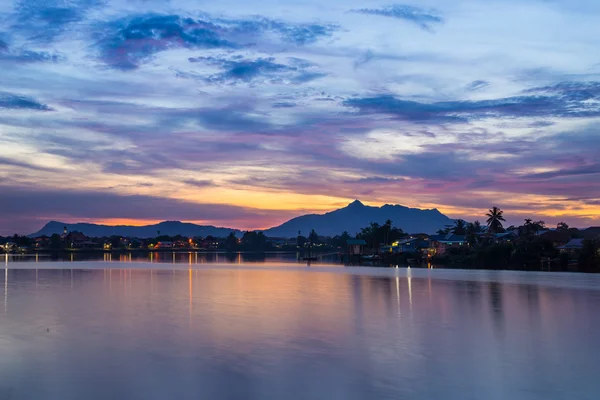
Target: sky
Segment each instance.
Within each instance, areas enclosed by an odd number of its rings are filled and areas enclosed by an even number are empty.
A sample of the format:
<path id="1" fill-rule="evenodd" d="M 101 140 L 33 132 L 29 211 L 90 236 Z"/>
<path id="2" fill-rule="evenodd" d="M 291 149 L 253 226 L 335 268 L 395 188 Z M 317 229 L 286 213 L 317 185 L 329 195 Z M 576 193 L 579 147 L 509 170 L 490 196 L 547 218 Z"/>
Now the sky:
<path id="1" fill-rule="evenodd" d="M 600 225 L 600 26 L 600 3 L 596 1 L 538 0 L 425 1 L 401 3 L 346 0 L 302 1 L 80 0 L 16 0 L 0 2 L 0 234 L 31 233 L 50 220 L 140 225 L 165 220 L 179 220 L 245 229 L 268 228 L 300 214 L 333 210 L 357 199 L 368 205 L 399 204 L 421 208 L 437 208 L 450 217 L 484 221 L 487 208 L 502 207 L 510 225 L 527 218 L 582 227 Z"/>

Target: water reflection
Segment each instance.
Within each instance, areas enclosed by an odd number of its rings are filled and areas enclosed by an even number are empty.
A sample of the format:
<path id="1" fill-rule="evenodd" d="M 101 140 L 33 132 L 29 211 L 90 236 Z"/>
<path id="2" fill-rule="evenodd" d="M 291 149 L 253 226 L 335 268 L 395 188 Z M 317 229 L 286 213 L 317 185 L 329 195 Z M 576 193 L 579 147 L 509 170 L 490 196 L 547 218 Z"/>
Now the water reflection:
<path id="1" fill-rule="evenodd" d="M 68 261 L 68 262 L 87 261 L 121 262 L 126 263 L 131 262 L 174 263 L 190 263 L 197 264 L 229 262 L 239 264 L 251 262 L 296 262 L 300 260 L 298 254 L 293 252 L 249 253 L 243 253 L 239 252 L 231 253 L 216 253 L 187 251 L 179 252 L 132 252 L 121 253 L 97 252 L 46 253 L 26 254 L 3 254 L 5 264 L 27 262 Z M 338 261 L 336 257 L 330 256 L 323 259 L 324 262 L 333 261 Z"/>
<path id="2" fill-rule="evenodd" d="M 136 268 L 88 270 L 4 269 L 4 314 L 0 315 L 0 390 L 10 390 L 14 398 L 50 398 L 73 399 L 135 398 L 356 399 L 406 398 L 415 399 L 461 399 L 466 397 L 480 399 L 593 399 L 600 389 L 596 375 L 600 365 L 595 349 L 600 320 L 596 312 L 600 304 L 599 291 L 531 285 L 437 279 L 407 271 L 406 276 L 372 276 L 287 270 L 193 269 L 197 255 L 185 254 L 189 268 L 168 270 Z"/>

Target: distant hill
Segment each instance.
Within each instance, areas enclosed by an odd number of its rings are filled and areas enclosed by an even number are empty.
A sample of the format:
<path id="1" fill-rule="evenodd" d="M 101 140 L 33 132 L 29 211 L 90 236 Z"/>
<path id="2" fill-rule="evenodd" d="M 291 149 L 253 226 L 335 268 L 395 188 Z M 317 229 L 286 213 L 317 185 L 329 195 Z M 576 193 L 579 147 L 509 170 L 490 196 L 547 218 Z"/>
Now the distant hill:
<path id="1" fill-rule="evenodd" d="M 359 233 L 360 229 L 367 226 L 372 222 L 376 222 L 382 224 L 388 219 L 392 220 L 394 226 L 398 227 L 408 233 L 426 233 L 431 234 L 447 225 L 453 225 L 454 221 L 441 213 L 437 209 L 427 210 L 406 207 L 399 205 L 385 205 L 381 207 L 366 206 L 357 200 L 345 207 L 325 214 L 310 214 L 295 218 L 279 226 L 265 230 L 265 235 L 271 237 L 294 237 L 298 235 L 298 231 L 307 236 L 313 228 L 319 235 L 334 236 L 346 231 L 352 235 Z"/>
<path id="2" fill-rule="evenodd" d="M 204 226 L 191 223 L 185 223 L 177 221 L 166 221 L 155 225 L 139 226 L 128 226 L 124 225 L 116 226 L 101 225 L 88 223 L 84 223 L 68 224 L 56 221 L 52 221 L 48 223 L 39 231 L 30 235 L 32 237 L 36 237 L 44 235 L 49 236 L 53 234 L 62 234 L 65 226 L 69 232 L 74 231 L 78 231 L 89 237 L 105 237 L 113 235 L 127 237 L 152 238 L 157 237 L 160 230 L 160 235 L 174 236 L 179 235 L 190 237 L 198 236 L 205 237 L 210 235 L 216 237 L 224 237 L 228 236 L 230 232 L 235 232 L 236 236 L 241 236 L 241 231 L 233 229 L 210 226 Z"/>
<path id="3" fill-rule="evenodd" d="M 437 209 L 427 210 L 406 207 L 399 205 L 385 205 L 381 207 L 366 206 L 357 200 L 345 207 L 325 214 L 309 214 L 292 219 L 279 226 L 264 230 L 265 235 L 269 237 L 294 237 L 298 235 L 298 231 L 307 236 L 313 228 L 321 236 L 334 236 L 346 231 L 354 235 L 373 221 L 382 224 L 388 219 L 392 220 L 393 224 L 408 233 L 433 233 L 447 225 L 452 225 L 454 221 L 441 213 Z M 65 226 L 69 232 L 78 231 L 89 237 L 107 237 L 112 235 L 127 237 L 153 238 L 159 235 L 175 236 L 180 235 L 188 237 L 201 236 L 227 237 L 233 231 L 239 238 L 244 233 L 240 230 L 220 227 L 198 225 L 176 221 L 166 221 L 155 225 L 139 226 L 128 226 L 124 225 L 114 226 L 85 223 L 69 224 L 52 220 L 39 231 L 29 236 L 34 237 L 45 235 L 62 234 Z"/>
<path id="4" fill-rule="evenodd" d="M 591 227 L 582 231 L 583 235 L 585 239 L 592 239 L 600 237 L 600 227 Z"/>

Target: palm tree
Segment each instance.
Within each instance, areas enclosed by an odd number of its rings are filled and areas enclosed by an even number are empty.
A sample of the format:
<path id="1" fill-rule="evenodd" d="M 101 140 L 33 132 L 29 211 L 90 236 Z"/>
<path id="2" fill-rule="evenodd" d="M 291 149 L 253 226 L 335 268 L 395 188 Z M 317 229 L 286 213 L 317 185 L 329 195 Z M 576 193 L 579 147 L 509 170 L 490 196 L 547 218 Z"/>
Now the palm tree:
<path id="1" fill-rule="evenodd" d="M 384 226 L 386 229 L 385 233 L 385 237 L 384 244 L 388 244 L 390 234 L 392 226 L 392 221 L 389 219 L 387 219 L 384 225 Z"/>
<path id="2" fill-rule="evenodd" d="M 451 232 L 454 234 L 458 235 L 462 235 L 466 234 L 466 231 L 467 225 L 465 221 L 461 219 L 459 219 L 455 221 L 455 225 L 452 227 Z"/>
<path id="3" fill-rule="evenodd" d="M 503 216 L 503 212 L 499 207 L 493 206 L 486 215 L 488 217 L 487 222 L 488 227 L 491 232 L 498 233 L 502 231 L 503 227 L 502 222 L 507 220 Z"/>

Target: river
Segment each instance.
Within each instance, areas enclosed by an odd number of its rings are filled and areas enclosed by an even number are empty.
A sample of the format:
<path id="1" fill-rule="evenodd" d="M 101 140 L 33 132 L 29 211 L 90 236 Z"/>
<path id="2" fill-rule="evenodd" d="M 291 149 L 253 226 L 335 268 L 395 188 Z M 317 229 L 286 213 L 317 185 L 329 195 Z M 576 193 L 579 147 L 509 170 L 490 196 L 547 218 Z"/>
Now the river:
<path id="1" fill-rule="evenodd" d="M 600 330 L 600 277 L 584 274 L 372 268 L 317 265 L 309 267 L 279 261 L 234 264 L 224 263 L 161 264 L 141 262 L 6 262 L 0 276 L 0 399 L 292 399 L 487 399 L 597 399 L 600 392 L 598 339 Z"/>

